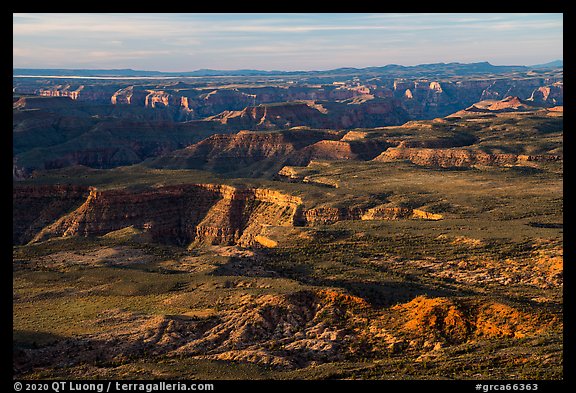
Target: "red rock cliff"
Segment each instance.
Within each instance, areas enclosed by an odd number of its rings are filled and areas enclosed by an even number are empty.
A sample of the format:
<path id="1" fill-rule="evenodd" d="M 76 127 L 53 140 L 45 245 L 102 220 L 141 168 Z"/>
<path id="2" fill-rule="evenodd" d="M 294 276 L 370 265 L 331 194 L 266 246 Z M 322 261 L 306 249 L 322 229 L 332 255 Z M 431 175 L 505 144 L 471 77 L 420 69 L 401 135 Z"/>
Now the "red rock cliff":
<path id="1" fill-rule="evenodd" d="M 198 242 L 250 245 L 265 225 L 292 225 L 301 204 L 301 199 L 272 190 L 249 188 L 237 188 L 225 185 L 205 184 L 168 186 L 145 189 L 137 192 L 125 189 L 109 190 L 88 189 L 69 186 L 16 187 L 14 193 L 14 210 L 25 217 L 15 217 L 22 222 L 18 231 L 21 235 L 21 242 L 27 241 L 31 233 L 36 230 L 33 242 L 61 236 L 98 236 L 130 226 L 148 233 L 153 241 L 183 245 Z M 23 210 L 26 206 L 39 205 L 47 200 L 52 205 L 64 204 L 60 200 L 67 200 L 67 196 L 72 197 L 65 207 L 77 207 L 68 213 L 65 209 L 44 209 L 50 218 L 40 221 L 30 219 Z"/>

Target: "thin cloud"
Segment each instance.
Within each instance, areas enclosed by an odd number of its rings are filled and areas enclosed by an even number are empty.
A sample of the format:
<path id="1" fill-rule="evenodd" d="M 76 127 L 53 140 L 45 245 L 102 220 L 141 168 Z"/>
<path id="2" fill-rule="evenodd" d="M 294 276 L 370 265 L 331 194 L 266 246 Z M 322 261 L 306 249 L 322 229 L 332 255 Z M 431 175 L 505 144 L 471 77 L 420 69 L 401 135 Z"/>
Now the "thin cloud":
<path id="1" fill-rule="evenodd" d="M 39 68 L 49 65 L 68 69 L 74 64 L 95 65 L 110 68 L 123 67 L 168 70 L 188 70 L 200 68 L 214 68 L 305 69 L 376 65 L 394 63 L 407 65 L 440 61 L 468 61 L 474 59 L 496 62 L 511 61 L 520 64 L 535 64 L 548 54 L 562 53 L 563 29 L 562 14 L 304 14 L 13 14 L 13 63 L 15 67 L 34 65 Z M 530 42 L 538 43 L 538 54 L 534 49 Z"/>

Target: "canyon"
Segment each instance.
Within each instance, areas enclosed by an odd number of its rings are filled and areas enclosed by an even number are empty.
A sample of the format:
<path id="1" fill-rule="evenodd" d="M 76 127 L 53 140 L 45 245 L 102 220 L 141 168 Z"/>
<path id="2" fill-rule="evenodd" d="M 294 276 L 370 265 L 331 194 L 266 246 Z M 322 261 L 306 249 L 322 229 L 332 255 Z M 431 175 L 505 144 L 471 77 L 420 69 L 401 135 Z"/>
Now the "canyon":
<path id="1" fill-rule="evenodd" d="M 35 211 L 52 223 L 41 230 L 31 239 L 24 236 L 36 222 L 37 218 L 27 221 L 25 217 L 14 217 L 23 228 L 14 234 L 34 244 L 52 237 L 71 236 L 99 236 L 128 227 L 141 231 L 154 242 L 167 242 L 182 246 L 194 243 L 250 245 L 259 233 L 262 225 L 291 225 L 300 218 L 296 216 L 302 203 L 298 198 L 265 189 L 240 189 L 225 185 L 209 184 L 187 184 L 180 186 L 169 186 L 135 192 L 128 190 L 99 190 L 93 187 L 83 189 L 83 200 L 79 207 L 66 215 L 60 216 L 58 207 L 63 204 L 73 205 L 78 200 L 79 187 L 72 187 L 68 190 L 60 186 L 29 187 L 25 188 L 15 187 L 13 199 L 18 206 L 17 211 Z M 59 198 L 60 203 L 43 203 L 56 192 L 70 195 L 70 202 Z"/>
<path id="2" fill-rule="evenodd" d="M 121 81 L 104 84 L 88 80 L 81 84 L 77 82 L 55 81 L 27 78 L 15 79 L 13 94 L 49 97 L 66 97 L 83 105 L 98 105 L 100 111 L 122 106 L 114 115 L 146 109 L 147 116 L 163 116 L 175 121 L 197 120 L 211 117 L 237 127 L 246 127 L 252 129 L 256 126 L 267 128 L 287 125 L 275 123 L 275 116 L 290 116 L 286 121 L 295 127 L 320 116 L 312 109 L 319 108 L 318 112 L 325 114 L 335 112 L 330 121 L 340 128 L 370 126 L 365 119 L 357 117 L 366 113 L 376 115 L 392 114 L 370 121 L 391 124 L 413 119 L 429 119 L 445 116 L 482 100 L 491 99 L 501 100 L 509 96 L 516 96 L 534 103 L 554 106 L 563 104 L 563 84 L 561 76 L 554 74 L 541 76 L 533 75 L 522 78 L 501 76 L 467 80 L 453 80 L 449 78 L 439 80 L 384 77 L 344 78 L 339 81 L 318 83 L 283 81 L 261 86 L 245 81 L 215 89 L 213 84 L 174 82 L 152 83 L 136 85 Z M 293 103 L 290 105 L 279 105 L 279 103 Z"/>
<path id="3" fill-rule="evenodd" d="M 266 226 L 301 226 L 333 223 L 344 220 L 389 220 L 414 218 L 435 220 L 442 219 L 441 215 L 415 209 L 379 206 L 370 209 L 322 207 L 306 209 L 301 198 L 281 193 L 275 190 L 259 188 L 239 188 L 221 184 L 185 184 L 177 186 L 162 186 L 135 191 L 119 189 L 103 190 L 93 187 L 52 185 L 26 186 L 13 188 L 14 220 L 17 224 L 14 228 L 15 244 L 34 244 L 52 238 L 75 236 L 91 237 L 101 236 L 128 228 L 132 228 L 150 241 L 191 247 L 201 243 L 235 245 L 246 247 L 254 246 Z M 61 214 L 73 208 L 68 214 Z"/>
<path id="4" fill-rule="evenodd" d="M 81 73 L 72 77 L 13 77 L 13 373 L 18 379 L 179 379 L 563 379 L 563 68 L 499 67 L 487 63 L 408 66 L 393 66 L 286 73 L 205 71 L 191 76 L 150 75 L 143 79 L 92 79 Z"/>
<path id="5" fill-rule="evenodd" d="M 413 120 L 442 118 L 464 110 L 489 111 L 499 110 L 483 103 L 502 106 L 502 110 L 516 110 L 519 105 L 546 108 L 563 106 L 563 83 L 561 73 L 556 70 L 507 74 L 505 67 L 500 75 L 478 72 L 474 77 L 408 78 L 399 70 L 390 69 L 379 75 L 372 71 L 354 76 L 337 73 L 325 78 L 292 76 L 259 78 L 251 77 L 208 78 L 204 81 L 168 80 L 72 80 L 41 78 L 14 78 L 13 135 L 17 170 L 22 176 L 29 175 L 34 171 L 80 164 L 96 168 L 108 168 L 138 163 L 196 143 L 213 134 L 234 133 L 244 130 L 274 130 L 298 127 L 339 130 L 401 125 Z M 507 97 L 516 97 L 516 108 L 506 101 Z M 481 64 L 469 70 L 482 70 L 486 66 Z M 440 65 L 429 76 L 439 75 Z M 500 69 L 487 67 L 492 72 Z"/>

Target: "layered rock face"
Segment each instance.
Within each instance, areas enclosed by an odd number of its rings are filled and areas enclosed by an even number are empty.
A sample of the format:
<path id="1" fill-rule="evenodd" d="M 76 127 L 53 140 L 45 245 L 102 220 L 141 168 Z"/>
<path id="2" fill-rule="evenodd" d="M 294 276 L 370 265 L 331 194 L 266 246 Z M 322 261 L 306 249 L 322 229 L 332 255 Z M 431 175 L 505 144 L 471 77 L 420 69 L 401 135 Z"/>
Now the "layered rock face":
<path id="1" fill-rule="evenodd" d="M 200 142 L 183 149 L 175 151 L 158 158 L 149 164 L 154 167 L 175 168 L 188 168 L 208 170 L 224 173 L 248 167 L 256 164 L 262 169 L 273 166 L 277 167 L 276 172 L 284 165 L 306 166 L 313 160 L 371 160 L 388 147 L 398 145 L 398 141 L 377 139 L 342 140 L 342 132 L 323 130 L 311 130 L 305 129 L 279 132 L 256 132 L 242 131 L 236 134 L 216 134 Z M 454 142 L 443 141 L 442 143 L 453 146 Z"/>
<path id="2" fill-rule="evenodd" d="M 15 238 L 24 243 L 30 239 L 34 242 L 61 236 L 97 236 L 131 226 L 148 234 L 153 241 L 182 245 L 194 242 L 221 244 L 251 244 L 264 225 L 293 225 L 301 201 L 297 198 L 271 190 L 247 188 L 241 189 L 224 185 L 203 184 L 158 187 L 138 192 L 127 190 L 102 190 L 70 186 L 38 186 L 14 187 L 14 206 Z"/>
<path id="3" fill-rule="evenodd" d="M 241 116 L 233 111 L 242 112 L 245 107 L 249 112 L 260 105 L 270 108 L 267 104 L 300 101 L 333 102 L 338 101 L 343 102 L 351 100 L 376 101 L 381 98 L 396 98 L 411 119 L 428 119 L 445 116 L 485 99 L 500 100 L 510 95 L 549 106 L 563 105 L 563 82 L 557 78 L 529 77 L 519 79 L 511 77 L 487 78 L 465 80 L 401 78 L 378 80 L 363 84 L 347 80 L 330 84 L 285 86 L 286 85 L 256 87 L 252 86 L 225 87 L 216 89 L 192 88 L 185 84 L 150 84 L 130 85 L 123 82 L 103 84 L 95 82 L 80 84 L 67 83 L 50 85 L 46 82 L 20 82 L 14 89 L 15 93 L 31 94 L 54 97 L 65 97 L 88 103 L 129 106 L 143 108 L 170 109 L 170 114 L 177 122 L 217 115 L 221 118 Z M 342 125 L 359 115 L 352 113 L 341 119 Z M 361 111 L 372 111 L 370 104 Z M 359 108 L 347 108 L 354 112 Z M 235 123 L 247 120 L 235 119 Z M 275 119 L 267 118 L 273 124 Z M 258 119 L 264 118 L 258 113 Z"/>
<path id="4" fill-rule="evenodd" d="M 101 236 L 130 226 L 147 235 L 151 241 L 185 246 L 191 244 L 235 244 L 247 246 L 262 242 L 261 232 L 268 225 L 281 226 L 330 224 L 344 220 L 390 220 L 415 218 L 432 220 L 441 219 L 442 216 L 415 209 L 381 206 L 367 209 L 354 207 L 348 208 L 322 207 L 305 209 L 301 198 L 268 189 L 256 188 L 240 188 L 219 184 L 187 184 L 183 185 L 155 187 L 137 191 L 125 189 L 100 190 L 93 187 L 55 185 L 51 186 L 36 185 L 14 186 L 13 195 L 14 243 L 19 244 L 43 241 L 53 237 L 84 236 Z"/>
<path id="5" fill-rule="evenodd" d="M 529 155 L 507 154 L 490 154 L 479 151 L 455 148 L 451 149 L 409 148 L 398 147 L 400 148 L 389 148 L 373 160 L 383 162 L 390 162 L 400 160 L 407 160 L 417 165 L 432 167 L 450 168 L 451 167 L 470 167 L 475 165 L 494 166 L 512 165 L 530 161 L 559 161 L 562 157 L 555 155 Z"/>
<path id="6" fill-rule="evenodd" d="M 501 100 L 484 100 L 474 104 L 462 111 L 458 112 L 450 116 L 456 116 L 467 112 L 492 113 L 515 112 L 535 111 L 548 106 L 547 104 L 541 101 L 537 101 L 532 98 L 525 100 L 521 99 L 517 96 L 508 96 Z"/>
<path id="7" fill-rule="evenodd" d="M 383 149 L 396 145 L 388 141 L 378 140 L 350 141 L 334 140 L 321 140 L 294 153 L 288 158 L 287 162 L 289 165 L 304 166 L 308 165 L 313 160 L 370 160 L 379 154 Z"/>
<path id="8" fill-rule="evenodd" d="M 40 231 L 59 217 L 77 208 L 83 204 L 90 192 L 89 187 L 77 186 L 54 185 L 44 186 L 25 186 L 19 185 L 13 187 L 13 240 L 14 244 L 24 244 L 30 241 Z"/>
<path id="9" fill-rule="evenodd" d="M 394 97 L 400 100 L 412 118 L 427 119 L 444 116 L 462 109 L 482 100 L 501 100 L 509 96 L 515 96 L 522 100 L 531 101 L 540 105 L 551 106 L 563 104 L 563 83 L 559 81 L 551 81 L 544 78 L 538 78 L 518 80 L 502 78 L 504 79 L 488 79 L 456 81 L 440 81 L 420 80 L 412 81 L 404 79 L 396 79 L 392 88 Z"/>
<path id="10" fill-rule="evenodd" d="M 409 115 L 401 106 L 397 100 L 390 98 L 375 99 L 346 102 L 311 101 L 268 104 L 247 107 L 240 111 L 227 111 L 207 119 L 216 121 L 236 129 L 249 129 L 253 130 L 286 128 L 296 126 L 308 126 L 316 128 L 334 128 L 338 129 L 358 127 L 372 127 L 388 125 L 400 125 L 409 119 Z"/>
<path id="11" fill-rule="evenodd" d="M 20 97 L 15 101 L 13 103 L 13 109 L 19 110 L 24 109 L 30 110 L 47 109 L 70 109 L 74 106 L 70 97 L 64 96 L 57 96 L 51 99 L 32 97 Z"/>
<path id="12" fill-rule="evenodd" d="M 528 100 L 533 101 L 537 103 L 545 103 L 553 105 L 563 105 L 563 82 L 557 82 L 551 85 L 540 87 L 534 90 Z"/>
<path id="13" fill-rule="evenodd" d="M 443 346 L 499 338 L 526 338 L 560 331 L 558 317 L 550 314 L 537 315 L 495 301 L 481 302 L 462 297 L 457 298 L 419 296 L 406 303 L 401 303 L 389 308 L 375 308 L 359 297 L 331 290 L 308 290 L 286 294 L 244 295 L 239 298 L 237 306 L 205 319 L 193 319 L 175 315 L 160 315 L 150 316 L 119 309 L 109 310 L 92 320 L 98 326 L 113 324 L 114 328 L 73 340 L 62 340 L 56 344 L 22 351 L 18 364 L 20 371 L 43 367 L 49 364 L 89 364 L 97 359 L 112 362 L 124 361 L 130 357 L 161 355 L 167 359 L 185 356 L 190 358 L 240 362 L 259 365 L 278 370 L 292 370 L 315 364 L 348 360 L 357 361 L 404 353 L 422 354 L 418 361 L 441 355 Z"/>
<path id="14" fill-rule="evenodd" d="M 264 160 L 271 165 L 282 163 L 294 156 L 305 147 L 321 141 L 330 141 L 340 139 L 341 133 L 325 130 L 298 130 L 296 131 L 274 132 L 242 132 L 227 135 L 217 134 L 184 149 L 173 152 L 157 159 L 152 165 L 162 167 L 192 168 L 216 171 L 221 173 L 249 166 L 260 162 L 262 167 L 266 166 Z M 297 158 L 293 158 L 299 162 L 303 160 Z"/>
<path id="15" fill-rule="evenodd" d="M 300 125 L 308 125 L 315 126 L 320 124 L 322 120 L 323 114 L 315 108 L 311 107 L 305 103 L 286 103 L 279 105 L 263 105 L 247 107 L 240 111 L 226 111 L 216 116 L 210 118 L 210 120 L 214 120 L 238 129 L 261 129 L 284 128 Z"/>
<path id="16" fill-rule="evenodd" d="M 80 94 L 84 88 L 83 84 L 78 86 L 71 85 L 66 85 L 62 86 L 57 86 L 56 88 L 48 89 L 40 89 L 37 94 L 41 96 L 52 97 L 68 97 L 75 100 L 79 98 Z"/>
<path id="17" fill-rule="evenodd" d="M 241 92 L 234 88 L 228 89 L 218 89 L 207 92 L 199 89 L 165 90 L 159 91 L 152 89 L 146 90 L 147 95 L 143 105 L 151 109 L 152 105 L 156 108 L 161 108 L 172 109 L 177 114 L 174 120 L 179 121 L 185 121 L 204 118 L 215 115 L 228 110 L 240 110 L 254 103 L 255 96 Z M 160 107 L 157 103 L 161 103 Z"/>
<path id="18" fill-rule="evenodd" d="M 110 103 L 111 97 L 116 93 L 117 89 L 116 85 L 86 84 L 82 85 L 68 84 L 57 84 L 59 85 L 40 87 L 32 91 L 23 91 L 23 93 L 31 93 L 48 97 L 68 97 L 75 100 L 101 104 L 106 104 Z"/>
<path id="19" fill-rule="evenodd" d="M 310 225 L 325 224 L 332 224 L 339 221 L 346 220 L 387 220 L 410 219 L 441 220 L 443 215 L 430 213 L 422 210 L 401 207 L 377 206 L 375 207 L 366 209 L 357 207 L 349 208 L 323 207 L 313 208 L 305 211 L 305 216 L 306 220 Z"/>
<path id="20" fill-rule="evenodd" d="M 111 97 L 110 101 L 112 105 L 123 105 L 137 104 L 142 105 L 145 101 L 147 96 L 146 92 L 139 89 L 135 89 L 134 86 L 129 86 L 125 88 L 122 88 L 115 92 Z"/>
<path id="21" fill-rule="evenodd" d="M 519 97 L 515 96 L 508 96 L 502 100 L 495 103 L 486 108 L 490 111 L 518 111 L 527 108 L 524 102 Z"/>
<path id="22" fill-rule="evenodd" d="M 498 81 L 493 79 L 462 81 L 426 80 L 382 80 L 364 84 L 347 81 L 340 85 L 274 86 L 254 87 L 250 86 L 195 88 L 185 84 L 128 84 L 124 82 L 77 84 L 52 84 L 48 81 L 37 81 L 31 92 L 38 97 L 20 97 L 13 101 L 14 150 L 19 162 L 15 179 L 27 176 L 36 170 L 53 169 L 78 164 L 96 168 L 107 168 L 137 163 L 189 145 L 216 133 L 233 133 L 242 130 L 274 130 L 298 127 L 337 129 L 369 128 L 403 124 L 410 119 L 423 119 L 447 115 L 466 108 L 476 111 L 495 113 L 563 105 L 563 81 L 532 78 L 513 80 L 504 78 Z M 286 164 L 305 164 L 310 158 L 370 160 L 395 143 L 356 143 L 360 134 L 350 134 L 342 143 L 322 142 L 292 157 Z M 473 141 L 464 140 L 458 146 L 438 139 L 438 145 L 428 141 L 415 142 L 422 144 L 405 147 L 449 147 L 470 145 Z M 485 108 L 469 107 L 482 99 L 491 100 L 494 104 Z M 264 153 L 263 157 L 286 156 L 289 152 L 276 155 Z M 199 167 L 192 158 L 193 165 L 176 167 Z M 206 146 L 216 141 L 208 140 Z M 263 151 L 267 148 L 253 148 Z"/>
<path id="23" fill-rule="evenodd" d="M 27 175 L 35 170 L 53 169 L 76 165 L 82 165 L 94 168 L 108 168 L 137 163 L 147 158 L 185 147 L 217 132 L 226 132 L 216 124 L 207 125 L 200 122 L 176 123 L 169 121 L 142 121 L 117 119 L 113 120 L 101 120 L 85 117 L 67 116 L 37 111 L 14 112 L 14 151 L 18 161 L 18 165 Z"/>
<path id="24" fill-rule="evenodd" d="M 217 115 L 224 117 L 233 115 L 235 111 L 241 112 L 245 109 L 253 108 L 260 104 L 287 103 L 294 101 L 319 100 L 343 100 L 353 98 L 362 94 L 354 89 L 332 86 L 316 87 L 292 86 L 288 87 L 274 86 L 264 87 L 220 88 L 211 90 L 190 88 L 182 88 L 178 85 L 127 85 L 123 83 L 113 83 L 105 85 L 97 83 L 81 85 L 67 84 L 44 85 L 40 82 L 35 86 L 18 86 L 13 89 L 15 93 L 36 95 L 46 97 L 64 97 L 80 102 L 102 105 L 122 106 L 124 111 L 129 107 L 137 108 L 160 109 L 166 111 L 173 121 L 185 121 Z"/>

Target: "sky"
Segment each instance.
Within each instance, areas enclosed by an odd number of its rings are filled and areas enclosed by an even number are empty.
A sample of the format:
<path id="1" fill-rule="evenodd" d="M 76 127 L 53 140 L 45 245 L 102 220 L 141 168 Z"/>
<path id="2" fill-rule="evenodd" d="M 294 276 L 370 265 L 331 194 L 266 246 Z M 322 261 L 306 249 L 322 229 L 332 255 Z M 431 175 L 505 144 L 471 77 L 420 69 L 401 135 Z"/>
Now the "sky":
<path id="1" fill-rule="evenodd" d="M 108 13 L 54 14 L 25 13 L 13 15 L 13 68 L 57 68 L 114 69 L 125 68 L 171 72 L 193 71 L 198 69 L 323 70 L 345 67 L 365 67 L 392 64 L 411 65 L 444 62 L 460 62 L 465 63 L 487 61 L 495 65 L 533 65 L 563 58 L 563 13 L 498 14 L 494 13 L 481 14 L 435 13 L 429 14 L 407 13 L 403 14 L 381 13 L 368 14 L 354 13 L 268 14 L 198 14 Z"/>

